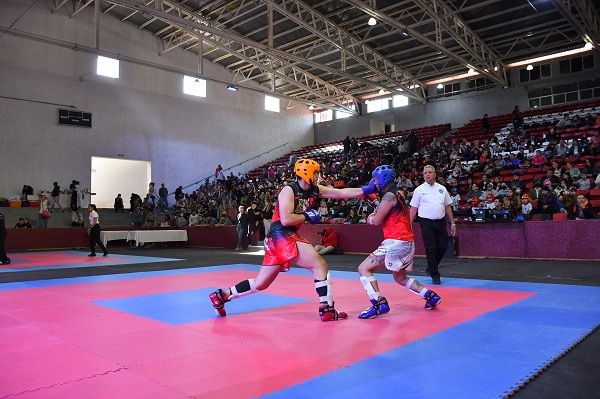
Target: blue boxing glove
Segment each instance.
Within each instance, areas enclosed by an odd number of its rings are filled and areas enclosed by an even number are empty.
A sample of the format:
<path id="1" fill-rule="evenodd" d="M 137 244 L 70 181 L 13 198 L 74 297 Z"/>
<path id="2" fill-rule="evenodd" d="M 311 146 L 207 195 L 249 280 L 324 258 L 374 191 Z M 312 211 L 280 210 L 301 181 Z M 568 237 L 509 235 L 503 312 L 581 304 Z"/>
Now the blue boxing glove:
<path id="1" fill-rule="evenodd" d="M 372 178 L 369 183 L 368 185 L 362 187 L 363 195 L 368 196 L 366 195 L 372 194 L 377 192 L 378 190 L 375 183 L 375 178 Z"/>
<path id="2" fill-rule="evenodd" d="M 306 220 L 307 221 L 311 224 L 318 224 L 321 220 L 321 216 L 316 209 L 310 209 L 303 213 L 303 214 Z"/>

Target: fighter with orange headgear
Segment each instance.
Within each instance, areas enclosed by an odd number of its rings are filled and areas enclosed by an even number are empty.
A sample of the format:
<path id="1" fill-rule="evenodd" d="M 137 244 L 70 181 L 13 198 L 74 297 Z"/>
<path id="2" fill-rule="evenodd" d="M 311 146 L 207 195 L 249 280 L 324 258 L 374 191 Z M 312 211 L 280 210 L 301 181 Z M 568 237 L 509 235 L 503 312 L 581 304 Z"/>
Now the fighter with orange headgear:
<path id="1" fill-rule="evenodd" d="M 320 223 L 321 217 L 314 205 L 317 198 L 352 198 L 371 194 L 377 191 L 374 178 L 363 188 L 348 188 L 338 189 L 317 184 L 317 177 L 320 167 L 316 161 L 309 159 L 299 159 L 293 168 L 298 179 L 284 186 L 279 193 L 275 204 L 271 227 L 264 241 L 265 255 L 258 275 L 254 278 L 245 280 L 229 288 L 219 289 L 209 295 L 212 305 L 219 316 L 226 316 L 224 305 L 227 301 L 264 290 L 272 283 L 280 272 L 288 271 L 292 263 L 312 272 L 317 293 L 320 303 L 319 312 L 322 322 L 348 318 L 346 313 L 337 311 L 334 307 L 331 279 L 326 262 L 309 242 L 298 234 L 298 229 L 305 221 L 314 224 Z"/>

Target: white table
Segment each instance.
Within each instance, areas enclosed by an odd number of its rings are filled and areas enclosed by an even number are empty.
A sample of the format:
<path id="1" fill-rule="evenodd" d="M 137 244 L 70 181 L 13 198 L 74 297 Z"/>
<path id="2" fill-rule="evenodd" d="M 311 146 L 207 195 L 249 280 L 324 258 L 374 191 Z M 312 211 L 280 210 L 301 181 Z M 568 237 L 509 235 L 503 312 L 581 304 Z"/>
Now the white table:
<path id="1" fill-rule="evenodd" d="M 133 231 L 128 231 L 126 239 L 131 242 L 135 242 L 135 246 L 141 246 L 148 242 L 160 242 L 187 241 L 188 239 L 187 230 L 137 230 Z"/>
<path id="2" fill-rule="evenodd" d="M 125 240 L 127 239 L 128 231 L 124 230 L 122 231 L 101 231 L 100 234 L 100 238 L 104 246 L 107 246 L 108 241 L 117 240 Z"/>

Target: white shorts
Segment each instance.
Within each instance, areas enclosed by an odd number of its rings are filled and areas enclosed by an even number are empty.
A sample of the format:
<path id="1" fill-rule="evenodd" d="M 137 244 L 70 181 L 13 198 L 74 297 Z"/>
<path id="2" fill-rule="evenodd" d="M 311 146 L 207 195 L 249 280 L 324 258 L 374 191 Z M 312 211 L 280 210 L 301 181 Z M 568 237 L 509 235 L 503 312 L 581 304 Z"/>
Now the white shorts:
<path id="1" fill-rule="evenodd" d="M 393 271 L 398 271 L 402 270 L 409 271 L 413 271 L 413 262 L 415 247 L 413 242 L 390 239 L 385 239 L 377 249 L 370 254 L 370 256 L 381 258 L 383 256 L 386 269 Z"/>

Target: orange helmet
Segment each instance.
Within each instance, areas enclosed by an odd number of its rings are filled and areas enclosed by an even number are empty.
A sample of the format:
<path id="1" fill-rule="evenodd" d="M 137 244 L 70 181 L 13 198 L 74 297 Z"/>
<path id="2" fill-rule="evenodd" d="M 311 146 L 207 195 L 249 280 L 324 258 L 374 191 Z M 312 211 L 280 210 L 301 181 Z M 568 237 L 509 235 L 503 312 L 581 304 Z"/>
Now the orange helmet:
<path id="1" fill-rule="evenodd" d="M 523 204 L 528 204 L 530 202 L 530 198 L 528 194 L 523 194 L 521 198 Z"/>
<path id="2" fill-rule="evenodd" d="M 295 174 L 309 184 L 312 184 L 313 182 L 314 173 L 320 171 L 320 165 L 316 161 L 309 159 L 301 159 L 296 162 L 294 169 Z"/>

